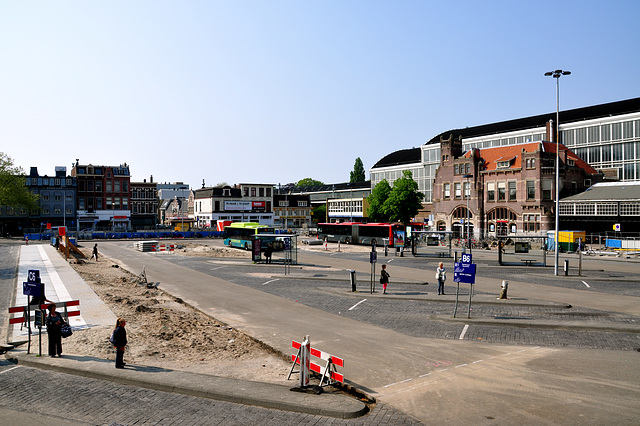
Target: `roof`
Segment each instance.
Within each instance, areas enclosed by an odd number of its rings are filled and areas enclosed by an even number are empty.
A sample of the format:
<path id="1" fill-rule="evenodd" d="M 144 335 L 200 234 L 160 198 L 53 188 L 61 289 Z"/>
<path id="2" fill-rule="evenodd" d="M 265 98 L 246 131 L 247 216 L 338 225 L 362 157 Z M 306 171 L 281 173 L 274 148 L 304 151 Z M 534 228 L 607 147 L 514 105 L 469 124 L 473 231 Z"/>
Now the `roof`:
<path id="1" fill-rule="evenodd" d="M 544 127 L 549 120 L 556 120 L 556 112 L 477 126 L 458 129 L 449 130 L 437 135 L 430 140 L 427 144 L 436 144 L 440 143 L 440 137 L 446 139 L 452 134 L 455 138 L 462 137 L 463 140 L 470 138 L 514 131 L 523 130 L 536 127 Z M 630 99 L 559 112 L 559 123 L 565 123 L 599 118 L 636 112 L 640 112 L 640 98 L 634 98 Z"/>
<path id="2" fill-rule="evenodd" d="M 420 163 L 422 159 L 421 155 L 421 148 L 413 148 L 409 149 L 406 149 L 393 152 L 384 157 L 375 164 L 372 168 L 387 167 L 415 163 Z"/>
<path id="3" fill-rule="evenodd" d="M 556 144 L 552 142 L 530 142 L 528 143 L 478 149 L 481 158 L 485 161 L 485 170 L 496 170 L 498 162 L 503 161 L 511 161 L 510 168 L 517 169 L 522 167 L 522 151 L 529 153 L 535 152 L 536 150 L 541 149 L 545 152 L 556 154 Z M 597 174 L 598 172 L 565 146 L 559 143 L 560 151 L 566 151 L 568 159 L 574 160 L 576 166 L 581 168 L 588 174 Z M 467 151 L 462 157 L 468 157 L 472 151 Z"/>
<path id="4" fill-rule="evenodd" d="M 590 187 L 582 193 L 567 197 L 559 201 L 563 202 L 577 202 L 600 201 L 640 201 L 640 181 L 635 181 L 633 182 L 609 182 L 597 183 Z"/>

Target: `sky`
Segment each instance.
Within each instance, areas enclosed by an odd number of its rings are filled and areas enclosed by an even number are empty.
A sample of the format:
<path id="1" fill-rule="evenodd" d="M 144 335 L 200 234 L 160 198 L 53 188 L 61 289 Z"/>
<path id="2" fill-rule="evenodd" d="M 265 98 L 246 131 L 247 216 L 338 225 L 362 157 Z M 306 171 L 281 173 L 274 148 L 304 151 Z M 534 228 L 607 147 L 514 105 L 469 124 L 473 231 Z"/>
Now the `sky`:
<path id="1" fill-rule="evenodd" d="M 226 183 L 264 183 L 278 185 L 310 178 L 329 183 L 347 182 L 358 156 L 363 162 L 368 180 L 370 167 L 386 155 L 397 150 L 418 147 L 444 131 L 556 111 L 556 81 L 543 73 L 559 68 L 573 73 L 560 79 L 560 110 L 640 97 L 639 1 L 473 1 L 281 0 L 175 1 L 151 0 L 67 1 L 0 1 L 0 150 L 26 171 L 35 165 L 41 175 L 53 175 L 56 166 L 66 166 L 69 174 L 73 164 L 130 165 L 131 181 L 184 182 L 195 188 Z"/>

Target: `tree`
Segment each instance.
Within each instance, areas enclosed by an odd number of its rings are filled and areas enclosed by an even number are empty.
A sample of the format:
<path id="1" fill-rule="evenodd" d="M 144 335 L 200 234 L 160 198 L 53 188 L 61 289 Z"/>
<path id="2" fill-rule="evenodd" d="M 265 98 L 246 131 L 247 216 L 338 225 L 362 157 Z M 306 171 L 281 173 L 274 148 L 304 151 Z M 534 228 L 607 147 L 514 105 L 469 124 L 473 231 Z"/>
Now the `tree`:
<path id="1" fill-rule="evenodd" d="M 391 187 L 386 179 L 382 179 L 373 189 L 370 196 L 367 198 L 369 206 L 368 205 L 367 214 L 370 219 L 375 222 L 386 222 L 389 220 L 389 216 L 385 210 L 384 205 L 388 198 L 391 191 Z"/>
<path id="2" fill-rule="evenodd" d="M 364 168 L 363 163 L 360 157 L 356 158 L 354 168 L 354 169 L 350 174 L 350 183 L 361 182 L 366 180 L 365 172 Z"/>
<path id="3" fill-rule="evenodd" d="M 403 177 L 394 181 L 393 188 L 384 204 L 384 209 L 388 214 L 390 219 L 394 221 L 399 221 L 404 224 L 408 224 L 411 220 L 420 210 L 422 206 L 421 202 L 424 196 L 418 189 L 418 184 L 413 180 L 411 171 L 405 170 L 403 173 Z"/>
<path id="4" fill-rule="evenodd" d="M 25 183 L 25 172 L 19 167 L 15 166 L 12 159 L 4 153 L 0 151 L 0 205 L 16 208 L 23 208 L 29 211 L 37 210 L 39 206 L 37 195 L 31 193 Z"/>
<path id="5" fill-rule="evenodd" d="M 312 223 L 316 224 L 320 223 L 324 223 L 326 220 L 326 204 L 322 204 L 312 209 L 311 215 Z"/>
<path id="6" fill-rule="evenodd" d="M 302 188 L 307 187 L 324 185 L 324 183 L 320 181 L 312 179 L 313 178 L 304 178 L 299 181 L 296 185 L 298 188 Z"/>

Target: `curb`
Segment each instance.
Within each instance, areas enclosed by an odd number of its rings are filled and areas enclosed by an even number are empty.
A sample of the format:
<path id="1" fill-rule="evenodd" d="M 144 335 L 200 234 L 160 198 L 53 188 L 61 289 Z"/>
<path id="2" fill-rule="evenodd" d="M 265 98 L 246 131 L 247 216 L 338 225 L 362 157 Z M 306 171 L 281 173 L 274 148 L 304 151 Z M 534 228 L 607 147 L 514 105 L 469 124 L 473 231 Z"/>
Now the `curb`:
<path id="1" fill-rule="evenodd" d="M 53 371 L 150 389 L 253 406 L 344 419 L 356 418 L 365 415 L 369 410 L 366 404 L 346 395 L 328 390 L 319 395 L 299 392 L 292 392 L 289 386 L 228 378 L 140 365 L 128 365 L 122 370 L 115 369 L 112 361 L 91 357 L 66 354 L 61 358 L 38 357 L 23 350 L 14 350 L 5 354 L 6 359 L 19 365 Z"/>

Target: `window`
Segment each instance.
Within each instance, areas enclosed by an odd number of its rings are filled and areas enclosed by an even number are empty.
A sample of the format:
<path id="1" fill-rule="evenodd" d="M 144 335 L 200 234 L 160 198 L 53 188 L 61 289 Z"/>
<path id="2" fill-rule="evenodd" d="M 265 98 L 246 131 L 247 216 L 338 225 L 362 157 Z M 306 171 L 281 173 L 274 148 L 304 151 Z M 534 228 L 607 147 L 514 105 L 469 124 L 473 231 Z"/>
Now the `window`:
<path id="1" fill-rule="evenodd" d="M 444 191 L 443 198 L 445 199 L 449 199 L 450 197 L 450 183 L 445 183 L 444 186 Z"/>
<path id="2" fill-rule="evenodd" d="M 466 164 L 465 165 L 465 172 L 466 174 L 470 174 L 470 164 L 468 163 Z"/>
<path id="3" fill-rule="evenodd" d="M 585 178 L 584 183 L 585 188 L 587 188 L 591 186 L 591 179 L 586 179 Z"/>
<path id="4" fill-rule="evenodd" d="M 103 209 L 103 199 L 101 198 L 97 198 L 96 201 L 96 209 L 100 210 Z"/>
<path id="5" fill-rule="evenodd" d="M 515 181 L 509 181 L 508 184 L 509 195 L 509 199 L 510 201 L 514 201 L 517 200 L 517 185 L 516 187 L 517 182 Z"/>
<path id="6" fill-rule="evenodd" d="M 120 182 L 119 180 L 115 180 L 114 183 L 114 191 L 115 193 L 119 193 L 120 191 Z"/>
<path id="7" fill-rule="evenodd" d="M 264 188 L 260 187 L 261 188 L 258 188 L 259 197 L 264 197 Z"/>
<path id="8" fill-rule="evenodd" d="M 256 195 L 256 189 L 255 187 L 251 187 L 251 197 L 255 197 Z"/>
<path id="9" fill-rule="evenodd" d="M 571 158 L 568 158 L 567 161 L 568 166 L 575 166 L 575 160 Z"/>
<path id="10" fill-rule="evenodd" d="M 498 201 L 504 201 L 506 198 L 506 183 L 504 182 L 498 182 Z"/>
<path id="11" fill-rule="evenodd" d="M 505 168 L 509 168 L 510 164 L 510 161 L 501 161 L 497 162 L 497 168 L 501 169 Z"/>
<path id="12" fill-rule="evenodd" d="M 490 182 L 488 183 L 487 184 L 487 200 L 490 201 L 495 201 L 495 184 L 494 182 Z"/>
<path id="13" fill-rule="evenodd" d="M 542 195 L 542 199 L 545 200 L 551 200 L 552 198 L 552 181 L 550 180 L 546 180 L 544 181 L 543 182 Z"/>
<path id="14" fill-rule="evenodd" d="M 457 175 L 459 174 L 459 166 L 460 165 L 456 164 L 454 166 L 454 174 Z"/>
<path id="15" fill-rule="evenodd" d="M 112 207 L 112 197 L 106 197 L 106 207 L 107 209 L 111 209 Z"/>
<path id="16" fill-rule="evenodd" d="M 266 195 L 267 197 L 271 197 L 271 188 L 266 188 Z"/>
<path id="17" fill-rule="evenodd" d="M 298 201 L 298 207 L 307 207 L 307 201 Z"/>
<path id="18" fill-rule="evenodd" d="M 470 199 L 470 182 L 464 182 L 464 193 L 465 199 Z"/>
<path id="19" fill-rule="evenodd" d="M 54 179 L 55 183 L 54 182 L 55 186 L 60 186 L 60 182 L 61 182 L 59 178 L 56 178 Z"/>
<path id="20" fill-rule="evenodd" d="M 535 169 L 535 164 L 536 162 L 534 158 L 531 158 L 526 160 L 526 168 L 529 169 Z"/>
<path id="21" fill-rule="evenodd" d="M 102 182 L 103 181 L 95 181 L 95 188 L 96 192 L 102 192 L 102 187 L 103 189 Z"/>
<path id="22" fill-rule="evenodd" d="M 108 180 L 106 182 L 106 192 L 113 192 L 112 189 L 112 181 Z"/>
<path id="23" fill-rule="evenodd" d="M 81 197 L 78 200 L 78 209 L 81 210 L 85 210 L 85 198 Z"/>
<path id="24" fill-rule="evenodd" d="M 243 195 L 244 197 L 248 197 L 249 195 L 249 187 L 244 187 L 243 190 Z"/>
<path id="25" fill-rule="evenodd" d="M 454 185 L 455 197 L 456 199 L 460 199 L 462 194 L 461 193 L 461 184 L 459 183 L 455 183 Z"/>
<path id="26" fill-rule="evenodd" d="M 94 182 L 93 180 L 89 180 L 88 182 L 87 180 L 87 191 L 94 191 Z"/>
<path id="27" fill-rule="evenodd" d="M 49 196 L 48 194 L 44 194 L 43 192 L 42 196 L 42 200 L 45 201 L 49 201 Z"/>

